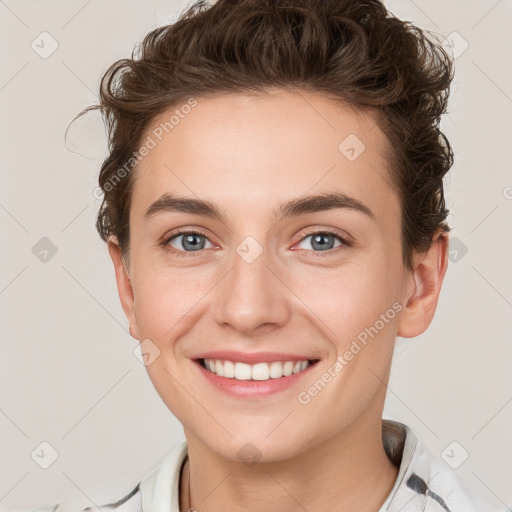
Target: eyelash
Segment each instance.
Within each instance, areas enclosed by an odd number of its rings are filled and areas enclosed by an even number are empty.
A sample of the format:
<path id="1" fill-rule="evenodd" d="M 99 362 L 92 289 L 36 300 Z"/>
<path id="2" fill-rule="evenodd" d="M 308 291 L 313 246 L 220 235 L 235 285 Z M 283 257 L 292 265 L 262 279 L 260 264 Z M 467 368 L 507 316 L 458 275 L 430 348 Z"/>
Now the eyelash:
<path id="1" fill-rule="evenodd" d="M 352 243 L 344 236 L 340 232 L 333 230 L 332 231 L 326 230 L 321 230 L 317 231 L 313 231 L 306 233 L 304 237 L 299 240 L 299 243 L 310 236 L 317 235 L 332 235 L 342 242 L 341 246 L 323 251 L 312 251 L 317 257 L 323 257 L 331 255 L 339 250 L 341 250 L 345 247 L 351 247 Z M 208 239 L 207 235 L 201 231 L 191 230 L 182 230 L 174 233 L 163 241 L 160 245 L 166 250 L 173 253 L 179 257 L 196 257 L 203 251 L 188 251 L 176 250 L 168 245 L 170 241 L 182 235 L 198 235 L 203 236 Z"/>

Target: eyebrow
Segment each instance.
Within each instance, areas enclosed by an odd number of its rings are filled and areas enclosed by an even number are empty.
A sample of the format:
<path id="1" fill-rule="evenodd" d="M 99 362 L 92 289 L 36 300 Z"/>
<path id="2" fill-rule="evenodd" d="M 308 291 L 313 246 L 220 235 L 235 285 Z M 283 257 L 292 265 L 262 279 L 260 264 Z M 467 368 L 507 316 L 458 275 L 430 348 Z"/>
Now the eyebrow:
<path id="1" fill-rule="evenodd" d="M 280 220 L 289 217 L 296 217 L 305 214 L 319 212 L 339 208 L 354 210 L 363 213 L 371 218 L 375 220 L 375 216 L 371 209 L 358 200 L 339 192 L 327 193 L 297 198 L 282 204 L 278 209 L 273 211 L 274 215 Z M 226 224 L 225 217 L 215 204 L 204 200 L 177 196 L 165 193 L 145 211 L 144 218 L 147 220 L 159 213 L 168 212 L 181 212 L 194 214 L 218 220 Z"/>

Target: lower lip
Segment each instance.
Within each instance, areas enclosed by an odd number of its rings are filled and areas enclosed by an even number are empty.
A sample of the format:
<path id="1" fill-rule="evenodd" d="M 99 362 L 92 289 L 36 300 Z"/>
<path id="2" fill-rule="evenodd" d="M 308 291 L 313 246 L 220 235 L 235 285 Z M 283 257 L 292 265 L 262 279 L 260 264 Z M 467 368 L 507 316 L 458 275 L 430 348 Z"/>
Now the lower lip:
<path id="1" fill-rule="evenodd" d="M 311 364 L 304 370 L 298 373 L 286 377 L 272 378 L 263 381 L 253 380 L 238 380 L 234 378 L 230 378 L 220 377 L 203 367 L 200 361 L 194 361 L 200 369 L 201 372 L 208 381 L 222 391 L 232 396 L 239 398 L 262 397 L 271 395 L 285 390 L 290 388 L 306 375 L 315 367 L 318 361 Z"/>

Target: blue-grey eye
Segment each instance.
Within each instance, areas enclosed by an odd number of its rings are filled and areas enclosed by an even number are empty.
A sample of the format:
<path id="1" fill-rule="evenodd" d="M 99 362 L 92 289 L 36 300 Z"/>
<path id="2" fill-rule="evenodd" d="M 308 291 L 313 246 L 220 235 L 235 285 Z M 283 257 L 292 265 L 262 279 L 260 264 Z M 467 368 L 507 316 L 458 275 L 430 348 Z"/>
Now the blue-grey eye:
<path id="1" fill-rule="evenodd" d="M 316 233 L 311 235 L 306 236 L 301 242 L 302 243 L 306 240 L 311 239 L 311 245 L 314 250 L 321 251 L 329 250 L 335 248 L 334 243 L 337 238 L 340 242 L 336 247 L 340 246 L 343 241 L 339 236 L 331 233 Z"/>
<path id="2" fill-rule="evenodd" d="M 206 236 L 200 233 L 188 232 L 180 233 L 173 236 L 169 239 L 169 244 L 175 249 L 190 252 L 201 250 L 205 248 L 205 243 L 207 242 L 211 244 L 206 237 Z M 177 246 L 172 244 L 181 238 L 181 242 L 177 242 Z"/>

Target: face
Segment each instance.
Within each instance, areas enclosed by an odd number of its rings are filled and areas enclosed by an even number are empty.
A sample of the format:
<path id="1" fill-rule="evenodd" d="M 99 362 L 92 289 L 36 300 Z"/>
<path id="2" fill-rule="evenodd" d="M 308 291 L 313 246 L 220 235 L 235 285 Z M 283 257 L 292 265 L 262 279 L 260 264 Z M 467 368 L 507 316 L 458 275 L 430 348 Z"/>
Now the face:
<path id="1" fill-rule="evenodd" d="M 385 154 L 385 137 L 370 114 L 352 110 L 318 94 L 275 89 L 264 95 L 235 94 L 197 100 L 197 104 L 162 136 L 162 126 L 179 106 L 156 119 L 145 134 L 157 142 L 140 163 L 132 191 L 130 218 L 130 264 L 127 272 L 121 264 L 117 246 L 110 244 L 121 300 L 136 337 L 149 351 L 147 371 L 162 400 L 181 422 L 187 435 L 228 459 L 240 459 L 240 449 L 250 441 L 265 460 L 284 460 L 357 425 L 368 425 L 380 420 L 395 336 L 419 334 L 429 322 L 414 273 L 406 270 L 402 262 L 400 204 L 391 182 Z M 211 362 L 221 374 L 234 370 L 239 379 L 212 374 L 200 364 L 201 358 L 233 361 L 234 365 Z M 301 360 L 314 363 L 297 372 Z"/>

